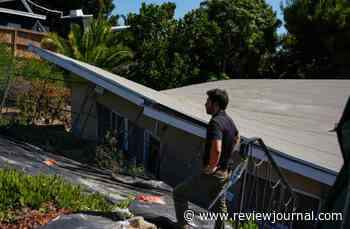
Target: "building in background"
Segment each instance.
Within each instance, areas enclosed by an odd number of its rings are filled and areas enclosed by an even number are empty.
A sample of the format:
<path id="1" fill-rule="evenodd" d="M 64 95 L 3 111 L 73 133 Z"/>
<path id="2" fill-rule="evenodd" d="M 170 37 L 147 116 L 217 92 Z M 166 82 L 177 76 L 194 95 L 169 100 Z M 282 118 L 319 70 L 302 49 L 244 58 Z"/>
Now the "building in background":
<path id="1" fill-rule="evenodd" d="M 14 28 L 31 30 L 41 32 L 47 32 L 49 29 L 46 24 L 47 19 L 46 15 L 33 12 L 31 7 L 26 0 L 0 0 L 0 26 L 2 26 Z"/>
<path id="2" fill-rule="evenodd" d="M 43 6 L 39 5 L 34 2 L 30 0 L 0 0 L 0 26 L 2 26 L 19 29 L 25 29 L 40 32 L 48 32 L 53 31 L 59 34 L 64 37 L 69 33 L 72 24 L 77 24 L 84 28 L 88 26 L 92 19 L 94 15 L 85 15 L 81 9 L 71 9 L 68 15 L 63 15 L 63 12 L 61 11 L 49 9 Z"/>

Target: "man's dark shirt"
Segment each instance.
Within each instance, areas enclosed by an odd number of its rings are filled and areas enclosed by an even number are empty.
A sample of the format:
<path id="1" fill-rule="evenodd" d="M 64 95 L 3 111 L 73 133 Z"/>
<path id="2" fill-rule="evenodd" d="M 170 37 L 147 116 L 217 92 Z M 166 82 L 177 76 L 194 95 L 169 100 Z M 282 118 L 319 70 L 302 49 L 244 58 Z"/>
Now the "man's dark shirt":
<path id="1" fill-rule="evenodd" d="M 238 131 L 232 119 L 227 115 L 225 111 L 220 111 L 213 116 L 209 123 L 207 130 L 205 149 L 203 160 L 204 166 L 209 165 L 210 158 L 211 142 L 213 140 L 222 140 L 222 146 L 221 155 L 218 164 L 218 169 L 227 169 L 229 159 L 233 150 L 234 144 L 234 137 L 238 135 Z"/>

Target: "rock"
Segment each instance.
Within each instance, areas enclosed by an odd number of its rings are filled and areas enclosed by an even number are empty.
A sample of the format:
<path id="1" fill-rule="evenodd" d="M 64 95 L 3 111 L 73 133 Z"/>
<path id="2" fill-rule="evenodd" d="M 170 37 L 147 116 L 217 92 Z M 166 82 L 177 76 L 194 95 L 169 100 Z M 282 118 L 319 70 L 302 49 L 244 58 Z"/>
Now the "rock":
<path id="1" fill-rule="evenodd" d="M 157 228 L 154 224 L 148 223 L 150 222 L 145 221 L 143 217 L 135 217 L 128 220 L 129 224 L 129 228 L 127 229 L 157 229 Z"/>
<path id="2" fill-rule="evenodd" d="M 118 207 L 116 207 L 112 209 L 112 212 L 116 214 L 118 217 L 119 218 L 123 220 L 129 219 L 130 218 L 134 216 L 129 210 L 128 208 L 123 209 Z"/>

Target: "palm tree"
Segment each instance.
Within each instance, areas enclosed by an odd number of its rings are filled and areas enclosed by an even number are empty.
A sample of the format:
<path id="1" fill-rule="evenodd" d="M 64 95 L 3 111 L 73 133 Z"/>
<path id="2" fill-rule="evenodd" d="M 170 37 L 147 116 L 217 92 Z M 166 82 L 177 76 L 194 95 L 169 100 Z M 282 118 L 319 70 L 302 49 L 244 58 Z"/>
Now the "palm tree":
<path id="1" fill-rule="evenodd" d="M 41 41 L 42 47 L 52 50 L 81 61 L 115 72 L 120 67 L 128 63 L 132 57 L 131 51 L 119 43 L 116 33 L 111 30 L 111 25 L 105 20 L 95 19 L 85 31 L 78 25 L 73 25 L 67 39 L 61 37 L 55 33 L 49 33 L 47 37 Z"/>

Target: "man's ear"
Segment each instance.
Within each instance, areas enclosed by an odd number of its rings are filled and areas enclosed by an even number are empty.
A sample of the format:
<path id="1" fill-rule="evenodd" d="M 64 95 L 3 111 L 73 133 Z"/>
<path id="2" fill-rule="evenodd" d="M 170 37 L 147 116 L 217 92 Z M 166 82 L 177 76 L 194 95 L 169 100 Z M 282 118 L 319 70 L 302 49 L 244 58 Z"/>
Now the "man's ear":
<path id="1" fill-rule="evenodd" d="M 215 109 L 215 110 L 219 111 L 220 110 L 220 106 L 219 106 L 218 102 L 214 102 L 212 103 Z"/>

